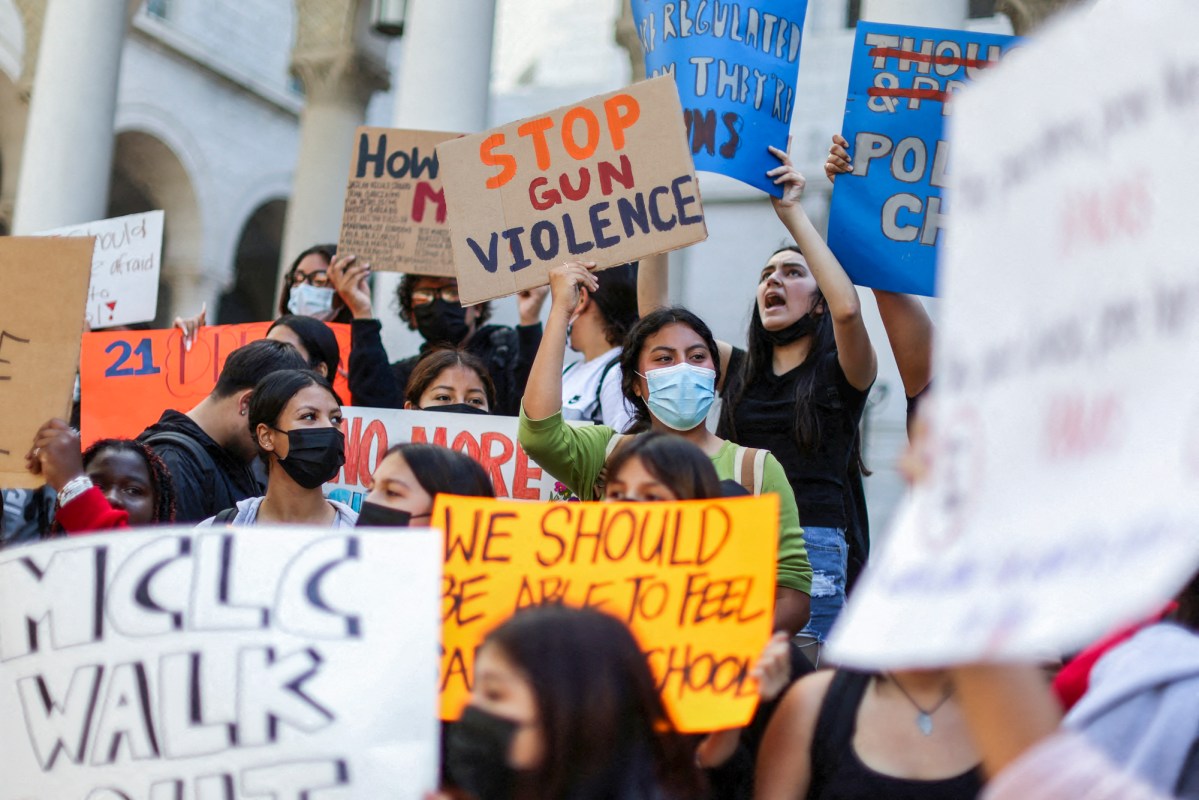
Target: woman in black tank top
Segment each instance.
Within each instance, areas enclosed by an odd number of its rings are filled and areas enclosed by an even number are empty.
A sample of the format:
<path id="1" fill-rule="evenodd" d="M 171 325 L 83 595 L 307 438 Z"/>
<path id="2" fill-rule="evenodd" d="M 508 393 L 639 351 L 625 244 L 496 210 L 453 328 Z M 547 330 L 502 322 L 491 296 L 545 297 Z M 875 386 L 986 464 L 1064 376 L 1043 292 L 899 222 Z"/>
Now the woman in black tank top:
<path id="1" fill-rule="evenodd" d="M 839 670 L 814 673 L 795 684 L 785 697 L 770 724 L 761 746 L 756 779 L 755 800 L 876 800 L 965 800 L 976 797 L 983 788 L 978 756 L 973 747 L 946 672 L 929 671 L 879 675 Z"/>

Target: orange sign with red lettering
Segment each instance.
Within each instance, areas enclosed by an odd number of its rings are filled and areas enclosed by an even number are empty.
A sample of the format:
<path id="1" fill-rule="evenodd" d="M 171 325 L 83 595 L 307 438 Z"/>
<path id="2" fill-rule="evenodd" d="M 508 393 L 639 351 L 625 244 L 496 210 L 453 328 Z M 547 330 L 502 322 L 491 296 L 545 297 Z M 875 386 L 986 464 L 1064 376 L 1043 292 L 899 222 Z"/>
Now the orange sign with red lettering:
<path id="1" fill-rule="evenodd" d="M 81 436 L 85 446 L 101 438 L 134 438 L 169 409 L 187 412 L 211 392 L 229 354 L 242 345 L 265 337 L 271 322 L 200 327 L 190 350 L 183 348 L 182 333 L 178 329 L 87 333 L 83 335 L 80 362 L 81 412 Z M 346 368 L 350 349 L 350 329 L 346 324 L 329 324 L 338 339 L 341 358 L 334 386 L 346 404 L 350 402 Z"/>
<path id="2" fill-rule="evenodd" d="M 767 494 L 755 497 L 674 502 L 618 503 L 541 503 L 437 495 L 431 524 L 445 532 L 442 592 L 442 657 L 440 682 L 443 719 L 456 719 L 471 694 L 475 654 L 487 633 L 521 608 L 549 603 L 596 608 L 624 620 L 640 642 L 672 719 L 684 733 L 745 726 L 758 705 L 757 685 L 748 675 L 770 636 L 775 589 L 778 497 Z"/>

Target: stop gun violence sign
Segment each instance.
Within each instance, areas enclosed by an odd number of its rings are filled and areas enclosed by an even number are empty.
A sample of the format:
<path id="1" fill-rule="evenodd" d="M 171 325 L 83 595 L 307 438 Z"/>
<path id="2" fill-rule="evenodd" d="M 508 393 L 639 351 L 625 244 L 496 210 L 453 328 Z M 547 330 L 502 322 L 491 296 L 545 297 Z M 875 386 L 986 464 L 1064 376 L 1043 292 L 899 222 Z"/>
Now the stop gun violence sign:
<path id="1" fill-rule="evenodd" d="M 549 269 L 568 260 L 594 261 L 602 269 L 703 241 L 707 235 L 693 162 L 687 143 L 681 107 L 673 77 L 661 77 L 482 133 L 437 145 L 461 300 L 470 305 L 547 284 Z"/>

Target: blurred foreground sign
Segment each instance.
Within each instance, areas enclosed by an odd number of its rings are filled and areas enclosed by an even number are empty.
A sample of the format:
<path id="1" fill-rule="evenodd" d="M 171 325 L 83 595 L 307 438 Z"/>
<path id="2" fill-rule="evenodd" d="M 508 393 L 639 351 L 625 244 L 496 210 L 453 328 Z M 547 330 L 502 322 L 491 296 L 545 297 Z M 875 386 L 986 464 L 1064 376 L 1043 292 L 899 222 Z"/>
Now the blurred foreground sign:
<path id="1" fill-rule="evenodd" d="M 1180 588 L 1199 565 L 1199 306 L 1199 269 L 1194 244 L 1199 161 L 1154 155 L 1189 153 L 1199 115 L 1199 57 L 1191 32 L 1199 20 L 1199 9 L 1183 0 L 1147 4 L 1127 0 L 1105 3 L 1065 20 L 961 93 L 952 121 L 954 218 L 943 262 L 944 324 L 938 333 L 937 396 L 933 398 L 933 470 L 929 483 L 915 492 L 883 554 L 869 569 L 832 636 L 830 658 L 858 667 L 890 668 L 1031 657 L 1077 648 L 1119 624 L 1154 610 Z M 1139 52 L 1136 69 L 1096 53 Z"/>
<path id="2" fill-rule="evenodd" d="M 4 754 L 1 800 L 174 800 L 178 798 L 337 798 L 341 800 L 420 798 L 437 784 L 437 741 L 435 675 L 438 639 L 439 534 L 427 529 L 346 534 L 323 529 L 265 527 L 243 531 L 174 529 L 64 539 L 0 552 L 0 749 Z"/>

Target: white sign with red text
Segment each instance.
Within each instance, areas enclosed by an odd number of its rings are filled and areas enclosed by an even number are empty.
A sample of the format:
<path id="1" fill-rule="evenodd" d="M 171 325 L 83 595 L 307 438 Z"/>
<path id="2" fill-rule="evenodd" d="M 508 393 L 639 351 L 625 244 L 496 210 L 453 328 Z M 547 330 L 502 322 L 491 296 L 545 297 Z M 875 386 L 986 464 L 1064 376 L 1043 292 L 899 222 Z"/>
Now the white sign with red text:
<path id="1" fill-rule="evenodd" d="M 950 185 L 954 214 L 942 265 L 944 310 L 937 343 L 930 481 L 916 490 L 881 556 L 870 566 L 832 635 L 829 656 L 840 663 L 874 669 L 1030 658 L 1077 649 L 1117 626 L 1156 611 L 1199 567 L 1199 283 L 1199 261 L 1194 240 L 1199 162 L 1187 159 L 1199 121 L 1199 56 L 1191 32 L 1199 22 L 1199 7 L 1185 0 L 1116 0 L 1091 7 L 1048 30 L 955 99 L 951 136 L 955 156 Z M 1136 65 L 1095 54 L 1138 53 Z"/>
<path id="2" fill-rule="evenodd" d="M 325 485 L 325 495 L 359 509 L 370 478 L 390 447 L 409 442 L 438 444 L 466 454 L 482 464 L 491 479 L 497 497 L 530 500 L 563 500 L 571 496 L 566 487 L 532 462 L 517 441 L 518 417 L 357 407 L 344 407 L 343 411 L 346 442 L 346 463 L 336 478 Z"/>

